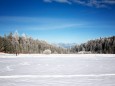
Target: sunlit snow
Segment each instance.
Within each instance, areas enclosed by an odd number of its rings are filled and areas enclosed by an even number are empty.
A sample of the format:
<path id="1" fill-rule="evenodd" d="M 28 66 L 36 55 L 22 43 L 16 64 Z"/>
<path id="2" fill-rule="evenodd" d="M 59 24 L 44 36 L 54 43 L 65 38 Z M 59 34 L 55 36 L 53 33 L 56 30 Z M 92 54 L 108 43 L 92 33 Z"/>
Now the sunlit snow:
<path id="1" fill-rule="evenodd" d="M 14 54 L 1 54 L 0 57 L 0 86 L 93 86 L 115 86 L 115 55 L 113 54 L 55 54 L 48 55 L 36 54 L 21 54 L 17 56 Z"/>

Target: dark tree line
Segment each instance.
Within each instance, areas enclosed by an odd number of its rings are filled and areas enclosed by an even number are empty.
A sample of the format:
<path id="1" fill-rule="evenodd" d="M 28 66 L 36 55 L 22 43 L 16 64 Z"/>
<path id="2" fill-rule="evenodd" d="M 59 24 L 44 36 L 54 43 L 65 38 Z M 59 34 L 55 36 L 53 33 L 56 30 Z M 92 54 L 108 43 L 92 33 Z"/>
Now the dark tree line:
<path id="1" fill-rule="evenodd" d="M 33 37 L 28 37 L 28 36 L 24 34 L 21 36 L 18 35 L 18 32 L 13 33 L 15 34 L 10 33 L 9 35 L 5 35 L 3 36 L 4 37 L 0 36 L 0 52 L 9 53 L 17 53 L 15 54 L 20 53 L 37 53 L 42 54 L 44 50 L 48 49 L 51 50 L 51 53 L 56 53 L 54 54 L 60 53 L 58 54 L 67 53 L 67 50 L 60 47 L 57 47 L 47 43 L 47 42 L 41 40 L 35 39 L 31 38 Z"/>
<path id="2" fill-rule="evenodd" d="M 115 54 L 115 36 L 111 36 L 113 37 L 103 38 L 98 39 L 94 40 L 91 40 L 86 43 L 80 44 L 82 45 L 77 45 L 72 48 L 71 48 L 70 52 L 71 50 L 71 53 L 77 53 L 81 51 L 84 51 L 89 52 L 90 51 L 92 53 L 98 53 L 102 54 L 100 53 L 109 54 Z"/>

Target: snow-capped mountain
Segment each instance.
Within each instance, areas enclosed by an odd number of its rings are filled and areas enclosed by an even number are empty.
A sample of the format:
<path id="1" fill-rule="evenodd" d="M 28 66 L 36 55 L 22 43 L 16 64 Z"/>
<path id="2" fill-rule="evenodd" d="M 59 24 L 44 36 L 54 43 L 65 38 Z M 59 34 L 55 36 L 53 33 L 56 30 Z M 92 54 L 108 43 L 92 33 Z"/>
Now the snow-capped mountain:
<path id="1" fill-rule="evenodd" d="M 71 47 L 76 45 L 76 43 L 54 43 L 53 45 L 64 48 L 71 48 Z"/>

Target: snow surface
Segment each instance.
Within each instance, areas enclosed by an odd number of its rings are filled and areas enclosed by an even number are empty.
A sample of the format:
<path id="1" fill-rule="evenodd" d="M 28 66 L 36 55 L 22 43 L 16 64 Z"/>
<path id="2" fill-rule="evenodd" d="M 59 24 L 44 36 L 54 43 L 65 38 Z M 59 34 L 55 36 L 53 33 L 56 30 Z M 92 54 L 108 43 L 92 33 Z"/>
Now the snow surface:
<path id="1" fill-rule="evenodd" d="M 81 77 L 105 77 L 110 76 L 108 77 L 113 76 L 115 77 L 115 74 L 86 74 L 88 75 L 82 74 L 78 74 L 80 75 L 16 75 L 4 76 L 0 76 L 1 79 L 5 79 L 6 77 L 6 79 L 11 78 L 9 79 L 14 78 L 16 79 L 17 78 L 68 78 Z"/>
<path id="2" fill-rule="evenodd" d="M 1 54 L 0 52 L 0 58 L 9 58 L 7 57 L 11 58 L 24 57 L 115 57 L 115 54 L 47 54 L 49 55 L 45 54 L 19 54 L 17 57 L 16 54 L 7 54 L 3 53 Z"/>
<path id="3" fill-rule="evenodd" d="M 42 54 L 21 54 L 17 56 L 14 54 L 0 54 L 0 86 L 115 86 L 115 55 L 113 54 L 52 54 L 48 55 Z"/>

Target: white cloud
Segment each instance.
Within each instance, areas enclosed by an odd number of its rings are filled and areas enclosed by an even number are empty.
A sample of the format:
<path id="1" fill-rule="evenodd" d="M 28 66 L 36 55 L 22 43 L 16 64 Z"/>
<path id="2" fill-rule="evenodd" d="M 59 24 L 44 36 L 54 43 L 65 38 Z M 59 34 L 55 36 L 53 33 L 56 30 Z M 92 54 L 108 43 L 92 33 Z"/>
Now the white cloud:
<path id="1" fill-rule="evenodd" d="M 74 0 L 72 1 L 78 4 L 80 4 L 86 6 L 99 8 L 104 8 L 108 6 L 104 3 L 104 0 L 99 0 L 101 1 L 97 0 L 84 0 L 86 1 L 78 0 Z"/>
<path id="2" fill-rule="evenodd" d="M 49 3 L 53 1 L 51 0 L 44 0 L 44 2 L 49 2 Z"/>
<path id="3" fill-rule="evenodd" d="M 47 24 L 43 26 L 39 26 L 36 28 L 33 29 L 35 30 L 39 28 L 39 30 L 50 30 L 63 29 L 71 29 L 76 27 L 80 27 L 84 25 L 83 24 L 79 24 L 71 23 L 72 24 L 64 23 L 62 21 L 62 25 L 60 22 L 59 25 L 56 24 L 52 26 L 52 25 Z"/>
<path id="4" fill-rule="evenodd" d="M 70 4 L 72 3 L 68 0 L 54 0 L 54 1 L 62 3 L 66 3 Z"/>
<path id="5" fill-rule="evenodd" d="M 45 2 L 52 2 L 65 3 L 70 4 L 72 3 L 68 0 L 42 0 Z"/>
<path id="6" fill-rule="evenodd" d="M 12 16 L 0 16 L 0 22 L 4 22 L 4 24 L 8 24 L 6 23 L 10 22 L 10 26 L 14 27 L 12 28 L 17 28 L 17 27 L 21 29 L 22 28 L 23 29 L 27 28 L 25 29 L 32 30 L 49 30 L 62 29 L 66 29 L 70 28 L 70 29 L 75 27 L 79 27 L 83 26 L 83 24 L 73 19 L 69 19 L 59 18 L 52 18 L 38 17 L 26 17 Z M 15 22 L 15 26 L 14 24 Z"/>
<path id="7" fill-rule="evenodd" d="M 109 4 L 115 4 L 115 0 L 104 0 L 104 3 Z"/>
<path id="8" fill-rule="evenodd" d="M 109 4 L 110 5 L 114 5 L 115 4 L 115 0 L 44 0 L 44 2 L 52 2 L 65 3 L 70 4 L 74 3 L 79 4 L 86 6 L 100 8 L 107 8 Z"/>

